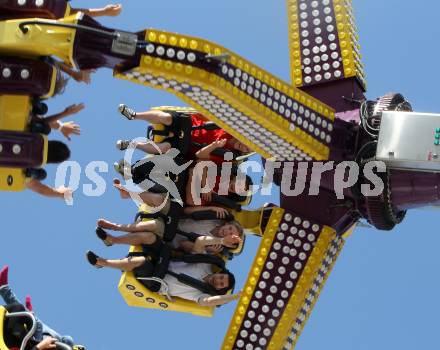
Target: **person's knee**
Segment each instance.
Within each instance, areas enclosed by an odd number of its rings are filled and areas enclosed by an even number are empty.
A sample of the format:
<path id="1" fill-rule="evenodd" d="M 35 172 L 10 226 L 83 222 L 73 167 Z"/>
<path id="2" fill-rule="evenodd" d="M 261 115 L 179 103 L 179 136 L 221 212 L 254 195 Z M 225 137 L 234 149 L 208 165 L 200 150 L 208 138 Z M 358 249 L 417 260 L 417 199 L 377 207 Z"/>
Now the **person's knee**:
<path id="1" fill-rule="evenodd" d="M 142 256 L 138 256 L 140 257 L 131 257 L 129 258 L 129 262 L 131 262 L 133 266 L 132 265 L 132 270 L 142 265 L 146 262 L 146 258 Z"/>
<path id="2" fill-rule="evenodd" d="M 167 126 L 170 126 L 172 123 L 173 119 L 171 114 L 166 112 L 161 112 L 162 123 Z"/>
<path id="3" fill-rule="evenodd" d="M 143 232 L 145 233 L 140 233 L 139 235 L 141 242 L 141 244 L 150 245 L 155 243 L 157 239 L 155 234 L 151 232 Z"/>
<path id="4" fill-rule="evenodd" d="M 164 153 L 168 152 L 171 148 L 171 144 L 168 142 L 164 142 L 160 144 L 159 147 L 162 153 Z"/>
<path id="5" fill-rule="evenodd" d="M 150 193 L 152 205 L 156 207 L 162 206 L 163 205 L 166 198 L 166 194 L 156 193 Z"/>

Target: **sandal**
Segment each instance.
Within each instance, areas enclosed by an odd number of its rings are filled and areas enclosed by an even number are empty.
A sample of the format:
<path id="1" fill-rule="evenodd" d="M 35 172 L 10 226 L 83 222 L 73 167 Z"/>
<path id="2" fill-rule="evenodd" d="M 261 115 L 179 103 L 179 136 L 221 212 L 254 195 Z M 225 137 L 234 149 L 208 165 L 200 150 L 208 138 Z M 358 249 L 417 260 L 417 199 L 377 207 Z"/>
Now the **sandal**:
<path id="1" fill-rule="evenodd" d="M 104 244 L 109 247 L 110 246 L 114 245 L 107 240 L 108 235 L 106 231 L 102 228 L 98 226 L 95 231 L 98 238 L 103 241 Z"/>
<path id="2" fill-rule="evenodd" d="M 129 140 L 118 140 L 116 143 L 116 148 L 122 151 L 127 149 L 129 146 L 131 141 Z"/>
<path id="3" fill-rule="evenodd" d="M 98 258 L 99 258 L 96 254 L 91 251 L 87 251 L 86 256 L 87 259 L 90 264 L 96 268 L 101 269 L 99 268 L 103 268 L 103 266 L 97 265 Z"/>
<path id="4" fill-rule="evenodd" d="M 131 120 L 135 119 L 136 113 L 135 111 L 126 105 L 124 104 L 120 104 L 118 107 L 119 112 L 129 120 Z"/>
<path id="5" fill-rule="evenodd" d="M 126 160 L 122 159 L 117 162 L 114 163 L 114 167 L 115 171 L 125 178 L 126 174 L 129 178 L 131 175 L 131 165 L 124 161 Z"/>

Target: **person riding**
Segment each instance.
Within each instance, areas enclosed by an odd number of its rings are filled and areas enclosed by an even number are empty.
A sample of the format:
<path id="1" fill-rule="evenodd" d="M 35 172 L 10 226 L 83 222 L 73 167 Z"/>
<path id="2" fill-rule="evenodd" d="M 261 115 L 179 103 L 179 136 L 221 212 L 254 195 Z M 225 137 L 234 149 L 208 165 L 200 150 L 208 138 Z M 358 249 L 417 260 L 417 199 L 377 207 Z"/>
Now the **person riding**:
<path id="1" fill-rule="evenodd" d="M 234 150 L 244 154 L 252 152 L 250 148 L 245 145 L 220 128 L 212 130 L 206 130 L 200 127 L 208 121 L 206 117 L 198 113 L 190 113 L 191 126 L 197 128 L 191 132 L 191 140 L 192 144 L 188 154 L 184 156 L 188 159 L 194 159 L 197 152 L 201 149 L 212 144 L 213 142 L 218 141 L 225 140 L 223 147 L 228 150 Z M 151 110 L 144 112 L 136 112 L 131 108 L 121 103 L 119 107 L 119 112 L 129 120 L 141 120 L 146 121 L 152 124 L 161 124 L 165 126 L 179 125 L 180 113 L 174 112 L 169 112 L 158 110 Z M 139 149 L 151 154 L 157 154 L 159 150 L 162 153 L 166 153 L 171 147 L 175 146 L 175 140 L 172 138 L 157 144 L 157 148 L 142 142 L 134 142 L 135 148 Z M 118 140 L 117 147 L 121 150 L 125 150 L 130 144 L 130 140 Z M 225 160 L 221 157 L 211 155 L 210 159 L 219 164 Z"/>
<path id="2" fill-rule="evenodd" d="M 196 235 L 193 241 L 181 234 L 177 234 L 170 244 L 175 248 L 188 253 L 202 253 L 206 252 L 214 254 L 222 251 L 224 247 L 229 248 L 234 248 L 242 242 L 243 229 L 239 223 L 235 221 L 228 222 L 220 219 L 227 215 L 227 210 L 215 208 L 217 215 L 220 220 L 204 220 L 198 221 L 190 219 L 180 219 L 177 228 L 180 232 Z M 134 245 L 150 245 L 156 242 L 157 237 L 163 240 L 165 226 L 161 218 L 144 221 L 138 221 L 132 224 L 122 224 L 114 223 L 104 219 L 98 219 L 96 233 L 99 239 L 103 241 L 105 245 L 110 246 L 115 244 Z M 126 232 L 127 234 L 120 236 L 116 236 L 108 233 L 105 229 L 115 231 Z M 184 208 L 184 214 L 188 214 L 194 212 L 188 208 Z M 204 207 L 205 210 L 214 210 L 209 207 Z"/>
<path id="3" fill-rule="evenodd" d="M 42 346 L 48 346 L 56 341 L 67 345 L 73 348 L 75 346 L 74 341 L 71 336 L 67 335 L 62 336 L 57 332 L 48 326 L 36 317 L 37 326 L 32 339 L 36 342 L 43 343 Z M 3 299 L 7 306 L 16 305 L 23 305 L 16 296 L 8 282 L 8 276 L 9 268 L 6 264 L 0 272 L 0 295 Z M 24 311 L 33 312 L 30 297 L 26 297 L 26 307 Z M 37 345 L 37 349 L 42 350 L 42 348 Z M 83 345 L 78 347 L 84 349 Z"/>
<path id="4" fill-rule="evenodd" d="M 72 196 L 72 190 L 63 186 L 57 188 L 53 188 L 49 186 L 44 184 L 40 180 L 30 179 L 26 179 L 25 185 L 27 189 L 46 197 L 59 198 L 64 199 Z M 64 162 L 70 158 L 70 150 L 68 146 L 62 142 L 52 140 L 48 141 L 48 145 L 47 164 L 58 164 Z"/>
<path id="5" fill-rule="evenodd" d="M 31 326 L 27 321 L 21 317 L 14 317 L 12 318 L 5 318 L 4 322 L 3 339 L 6 346 L 11 350 L 19 350 L 22 346 L 24 340 L 28 333 Z M 24 349 L 25 350 L 47 350 L 52 349 L 57 350 L 57 338 L 46 337 L 39 342 L 32 338 L 28 341 Z M 13 315 L 17 313 L 27 312 L 26 308 L 21 304 L 15 303 L 4 306 L 4 307 L 9 315 Z"/>
<path id="6" fill-rule="evenodd" d="M 37 114 L 32 113 L 30 122 L 30 126 L 31 132 L 36 132 L 41 133 L 47 135 L 53 130 L 59 130 L 63 135 L 66 139 L 71 140 L 71 135 L 80 135 L 80 126 L 71 121 L 63 123 L 59 120 L 78 113 L 85 108 L 85 104 L 81 103 L 79 104 L 74 104 L 65 108 L 62 112 L 50 116 L 44 117 Z"/>
<path id="7" fill-rule="evenodd" d="M 115 170 L 127 179 L 132 179 L 134 183 L 139 185 L 145 191 L 149 191 L 153 183 L 158 184 L 174 198 L 190 206 L 207 205 L 215 205 L 213 198 L 219 196 L 237 198 L 246 197 L 252 184 L 251 178 L 231 169 L 231 174 L 223 176 L 221 167 L 220 170 L 215 163 L 210 162 L 200 163 L 207 154 L 209 154 L 211 148 L 199 150 L 196 154 L 196 161 L 195 165 L 191 166 L 187 163 L 177 166 L 175 159 L 177 156 L 176 149 L 168 150 L 165 154 L 157 155 L 152 155 L 137 162 L 132 166 L 121 160 L 115 164 Z M 187 178 L 187 183 L 180 181 L 180 188 L 177 188 L 175 183 L 166 175 L 170 173 L 181 180 Z M 129 198 L 128 192 L 119 182 L 114 186 L 121 191 L 121 198 Z M 213 148 L 221 147 L 227 142 L 224 140 L 213 142 Z M 208 192 L 200 193 L 202 188 L 209 188 Z M 166 164 L 174 164 L 172 169 Z M 183 177 L 180 174 L 186 172 Z M 167 167 L 162 167 L 163 163 Z"/>
<path id="8" fill-rule="evenodd" d="M 234 287 L 235 281 L 234 275 L 228 271 L 213 273 L 211 265 L 207 263 L 188 263 L 181 261 L 169 261 L 168 271 L 173 271 L 166 274 L 163 279 L 167 286 L 169 296 L 173 297 L 178 297 L 195 302 L 201 306 L 216 306 L 225 304 L 240 297 L 241 293 L 226 295 L 226 293 Z M 91 251 L 87 251 L 86 256 L 89 263 L 98 268 L 107 267 L 127 272 L 142 273 L 144 269 L 148 269 L 151 263 L 147 256 L 130 256 L 126 258 L 115 260 L 101 258 Z M 187 284 L 175 277 L 180 274 L 182 274 L 201 282 L 214 289 L 214 295 L 205 293 L 193 286 Z M 156 235 L 149 233 L 150 243 L 143 246 L 152 247 L 158 243 L 158 239 Z"/>

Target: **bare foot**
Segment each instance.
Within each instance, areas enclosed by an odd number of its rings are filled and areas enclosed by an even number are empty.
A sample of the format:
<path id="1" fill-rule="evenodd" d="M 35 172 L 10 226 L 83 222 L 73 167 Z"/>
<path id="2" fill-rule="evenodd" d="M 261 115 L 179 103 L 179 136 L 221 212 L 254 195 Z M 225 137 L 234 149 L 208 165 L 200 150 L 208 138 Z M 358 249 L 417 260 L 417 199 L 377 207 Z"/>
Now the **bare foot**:
<path id="1" fill-rule="evenodd" d="M 120 180 L 115 178 L 114 180 L 113 178 L 113 184 L 115 188 L 119 190 L 121 198 L 123 199 L 127 199 L 130 198 L 129 190 L 128 192 L 121 184 Z"/>
<path id="2" fill-rule="evenodd" d="M 97 225 L 102 228 L 118 231 L 116 230 L 119 230 L 120 225 L 116 224 L 104 219 L 100 219 L 97 221 Z"/>

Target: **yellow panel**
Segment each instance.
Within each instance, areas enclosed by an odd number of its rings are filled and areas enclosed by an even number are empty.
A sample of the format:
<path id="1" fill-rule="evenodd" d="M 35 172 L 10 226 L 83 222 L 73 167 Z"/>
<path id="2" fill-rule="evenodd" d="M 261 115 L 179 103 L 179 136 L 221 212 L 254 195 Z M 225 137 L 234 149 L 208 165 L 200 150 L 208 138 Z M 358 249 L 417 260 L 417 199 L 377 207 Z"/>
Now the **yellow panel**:
<path id="1" fill-rule="evenodd" d="M 329 0 L 325 3 L 320 1 L 309 1 L 287 0 L 291 73 L 291 78 L 294 85 L 298 87 L 321 84 L 356 77 L 365 90 L 366 87 L 363 65 L 361 61 L 360 49 L 351 0 Z"/>
<path id="2" fill-rule="evenodd" d="M 344 72 L 345 77 L 357 77 L 364 87 L 366 86 L 363 64 L 361 63 L 360 46 L 358 40 L 357 28 L 356 28 L 352 5 L 352 0 L 334 0 L 334 6 L 341 50 L 343 60 Z"/>
<path id="3" fill-rule="evenodd" d="M 182 113 L 198 113 L 195 109 L 190 107 L 174 106 L 159 106 L 158 107 L 154 107 L 150 108 L 153 110 L 170 111 L 174 111 Z"/>
<path id="4" fill-rule="evenodd" d="M 240 57 L 218 45 L 199 39 L 157 31 L 148 31 L 146 36 L 150 43 L 173 45 L 176 52 L 184 53 L 180 48 L 190 50 L 201 50 L 196 54 L 225 54 L 230 58 L 215 73 L 195 66 L 148 55 L 142 56 L 140 67 L 127 72 L 116 72 L 114 76 L 172 92 L 247 145 L 266 158 L 274 156 L 278 158 L 302 160 L 306 158 L 324 160 L 328 159 L 330 138 L 329 131 L 333 130 L 334 110 L 298 89 L 294 88 Z M 231 81 L 228 70 L 233 74 L 237 74 L 244 80 L 249 81 L 249 85 L 237 78 Z M 255 85 L 255 91 L 258 85 L 264 93 L 252 93 L 251 80 Z M 249 137 L 243 135 L 249 129 L 258 126 Z M 320 125 L 325 125 L 322 130 L 314 126 L 315 121 Z M 169 82 L 176 82 L 179 86 L 172 86 Z M 188 51 L 188 58 L 191 54 L 195 56 L 195 52 Z M 186 87 L 194 90 L 185 92 Z M 255 96 L 261 96 L 260 100 Z M 269 147 L 264 143 L 270 143 Z"/>
<path id="5" fill-rule="evenodd" d="M 31 108 L 31 97 L 26 95 L 0 95 L 0 130 L 17 131 L 26 131 L 28 128 L 29 119 Z M 12 168 L 0 168 L 0 191 L 24 191 L 26 178 L 22 169 Z M 43 160 L 42 167 L 47 163 L 47 153 L 48 141 L 47 137 L 43 134 L 44 142 Z"/>
<path id="6" fill-rule="evenodd" d="M 76 31 L 75 29 L 65 28 L 43 25 L 30 25 L 26 28 L 30 29 L 26 34 L 22 33 L 18 26 L 21 22 L 32 20 L 36 20 L 47 23 L 54 23 L 58 22 L 72 24 L 77 24 L 79 18 L 82 14 L 78 13 L 69 17 L 64 18 L 57 21 L 53 20 L 35 18 L 8 20 L 0 22 L 0 53 L 10 55 L 22 55 L 38 57 L 55 55 L 68 64 L 75 67 L 75 63 L 73 59 L 73 47 Z"/>
<path id="7" fill-rule="evenodd" d="M 10 95 L 0 95 L 0 130 L 21 131 L 26 131 L 29 119 L 29 115 L 31 107 L 30 98 L 29 96 Z M 0 190 L 5 191 L 22 191 L 25 187 L 25 177 L 22 169 L 4 168 L 0 168 Z"/>
<path id="8" fill-rule="evenodd" d="M 258 210 L 243 210 L 239 212 L 233 211 L 232 212 L 235 218 L 242 226 L 245 230 L 250 231 L 254 234 L 261 236 L 263 235 L 260 228 L 262 213 L 262 209 Z"/>
<path id="9" fill-rule="evenodd" d="M 252 296 L 254 293 L 257 282 L 262 270 L 262 268 L 267 258 L 268 254 L 284 212 L 284 210 L 280 208 L 275 208 L 270 217 L 265 233 L 251 267 L 246 284 L 244 286 L 242 295 L 238 303 L 230 324 L 229 328 L 225 336 L 224 341 L 222 346 L 222 350 L 231 350 L 236 338 Z"/>
<path id="10" fill-rule="evenodd" d="M 198 316 L 212 317 L 215 309 L 215 307 L 203 307 L 194 302 L 175 297 L 173 297 L 173 302 L 158 294 L 150 291 L 145 287 L 134 277 L 133 273 L 123 273 L 118 286 L 119 291 L 129 306 L 180 312 L 191 313 Z M 140 247 L 131 247 L 130 252 L 135 251 L 141 251 Z"/>
<path id="11" fill-rule="evenodd" d="M 252 266 L 245 289 L 247 298 L 246 305 L 239 304 L 223 344 L 223 350 L 228 350 L 250 347 L 254 348 L 259 347 L 276 350 L 285 348 L 290 349 L 290 344 L 297 339 L 305 323 L 343 245 L 344 240 L 336 235 L 335 230 L 289 212 L 285 212 L 282 219 L 274 229 L 274 233 L 263 236 L 263 242 L 267 243 L 263 256 L 259 252 Z M 248 330 L 258 324 L 250 338 Z"/>
<path id="12" fill-rule="evenodd" d="M 6 313 L 6 309 L 2 306 L 0 306 L 0 350 L 9 350 L 9 349 L 4 342 L 4 322 Z"/>
<path id="13" fill-rule="evenodd" d="M 328 244 L 326 253 L 321 261 L 321 267 L 315 274 L 313 282 L 311 283 L 311 287 L 306 295 L 306 299 L 300 310 L 299 314 L 293 322 L 291 322 L 291 332 L 286 341 L 283 348 L 287 350 L 293 350 L 304 327 L 310 316 L 322 290 L 325 285 L 328 278 L 345 243 L 343 239 L 339 237 L 336 237 Z"/>
<path id="14" fill-rule="evenodd" d="M 31 109 L 31 97 L 24 95 L 25 96 L 15 95 L 0 95 L 0 130 L 20 131 L 24 131 L 27 129 L 27 125 L 29 121 L 29 117 Z"/>
<path id="15" fill-rule="evenodd" d="M 40 166 L 40 167 L 44 167 L 47 163 L 48 153 L 48 139 L 47 135 L 45 135 L 41 134 L 41 135 L 43 138 L 44 145 L 43 146 L 43 160 L 41 165 Z"/>
<path id="16" fill-rule="evenodd" d="M 324 227 L 322 232 L 315 246 L 298 283 L 279 322 L 268 348 L 272 350 L 282 349 L 295 321 L 299 314 L 307 295 L 313 284 L 323 261 L 326 257 L 327 250 L 336 236 L 336 231 L 329 227 Z"/>
<path id="17" fill-rule="evenodd" d="M 345 239 L 349 238 L 353 233 L 357 226 L 357 223 L 355 224 L 346 231 L 346 232 L 341 236 Z"/>
<path id="18" fill-rule="evenodd" d="M 264 231 L 262 230 L 263 216 L 265 211 L 269 209 L 264 207 L 257 210 L 243 210 L 239 212 L 231 211 L 235 218 L 242 226 L 246 230 L 251 233 L 255 235 L 261 236 L 265 236 L 267 232 L 271 226 L 267 225 Z M 272 210 L 277 208 L 271 208 Z"/>
<path id="19" fill-rule="evenodd" d="M 45 95 L 41 96 L 42 99 L 47 99 L 53 96 L 54 94 L 57 80 L 58 72 L 56 68 L 54 66 L 52 69 L 52 75 L 50 88 L 49 92 Z"/>
<path id="20" fill-rule="evenodd" d="M 299 18 L 297 10 L 298 2 L 297 0 L 287 0 L 288 29 L 289 33 L 289 49 L 291 69 L 291 78 L 292 84 L 298 87 L 304 86 L 303 85 L 302 67 L 301 52 L 300 31 Z"/>
<path id="21" fill-rule="evenodd" d="M 26 178 L 22 169 L 12 168 L 0 168 L 0 191 L 11 191 L 16 192 L 21 191 L 25 189 L 25 184 Z"/>
<path id="22" fill-rule="evenodd" d="M 71 7 L 69 3 L 67 3 L 66 9 L 65 13 L 63 17 L 68 17 L 71 13 L 72 8 Z"/>
<path id="23" fill-rule="evenodd" d="M 316 140 L 302 130 L 296 129 L 293 132 L 289 131 L 289 123 L 278 118 L 274 118 L 273 112 L 265 116 L 264 115 L 268 110 L 261 107 L 261 113 L 251 109 L 246 104 L 246 98 L 242 93 L 238 92 L 238 97 L 233 99 L 227 96 L 228 92 L 235 91 L 229 84 L 225 89 L 215 86 L 210 86 L 200 83 L 194 88 L 199 89 L 204 86 L 203 92 L 210 92 L 210 96 L 219 99 L 230 108 L 245 116 L 252 125 L 262 132 L 269 132 L 271 136 L 277 136 L 280 141 L 283 142 L 282 146 L 289 149 L 292 155 L 294 151 L 306 152 L 302 158 L 291 158 L 283 153 L 279 154 L 275 153 L 282 148 L 275 146 L 269 147 L 262 146 L 260 142 L 269 141 L 269 137 L 261 136 L 258 140 L 259 144 L 255 143 L 243 134 L 243 129 L 249 129 L 247 124 L 234 122 L 226 117 L 213 114 L 212 110 L 205 108 L 200 104 L 183 94 L 172 89 L 163 87 L 157 84 L 151 84 L 146 81 L 143 76 L 153 75 L 160 78 L 164 77 L 172 81 L 177 81 L 181 84 L 187 84 L 190 80 L 179 79 L 176 75 L 169 75 L 164 72 L 159 74 L 147 69 L 142 69 L 123 74 L 117 74 L 116 77 L 132 81 L 156 88 L 160 88 L 173 93 L 183 100 L 187 103 L 194 106 L 198 111 L 224 129 L 233 136 L 261 155 L 266 158 L 289 159 L 304 160 L 307 155 L 316 159 L 323 160 L 328 159 L 329 153 L 329 148 Z M 132 76 L 132 72 L 139 75 L 141 79 L 137 79 Z M 192 69 L 201 73 L 199 69 Z M 212 78 L 216 80 L 214 76 Z"/>

